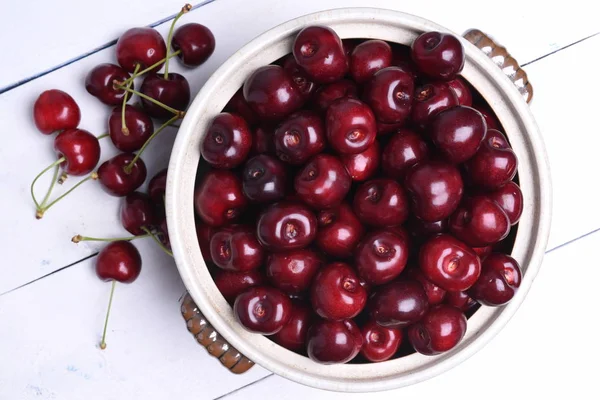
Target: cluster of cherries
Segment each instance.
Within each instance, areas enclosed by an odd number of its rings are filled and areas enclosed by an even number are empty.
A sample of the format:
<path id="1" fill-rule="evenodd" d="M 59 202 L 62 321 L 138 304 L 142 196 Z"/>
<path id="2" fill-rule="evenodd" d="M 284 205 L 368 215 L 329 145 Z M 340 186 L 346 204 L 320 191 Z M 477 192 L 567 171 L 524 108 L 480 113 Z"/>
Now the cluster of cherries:
<path id="1" fill-rule="evenodd" d="M 106 322 L 109 314 L 116 282 L 132 283 L 141 273 L 141 256 L 130 240 L 151 236 L 167 254 L 171 255 L 164 209 L 164 198 L 166 183 L 166 169 L 159 172 L 150 180 L 147 194 L 138 190 L 147 178 L 146 165 L 140 157 L 150 142 L 164 129 L 183 117 L 190 100 L 190 87 L 184 75 L 168 71 L 169 59 L 177 56 L 186 67 L 195 67 L 204 63 L 214 51 L 215 41 L 212 32 L 202 24 L 190 23 L 174 29 L 178 19 L 192 8 L 189 4 L 184 6 L 172 23 L 166 43 L 156 30 L 148 27 L 128 29 L 119 39 L 116 46 L 116 58 L 119 65 L 107 63 L 96 66 L 88 73 L 85 83 L 86 90 L 103 103 L 113 108 L 108 119 L 108 133 L 98 136 L 78 127 L 81 119 L 80 107 L 68 93 L 54 89 L 43 92 L 35 102 L 33 114 L 36 127 L 45 134 L 57 133 L 54 139 L 54 146 L 58 159 L 35 178 L 31 187 L 31 193 L 36 209 L 36 218 L 41 219 L 47 210 L 87 180 L 97 180 L 108 194 L 125 198 L 119 211 L 122 226 L 134 236 L 114 239 L 103 239 L 76 235 L 71 241 L 93 240 L 110 242 L 99 254 L 96 261 L 96 272 L 99 278 L 112 283 Z M 35 198 L 34 185 L 42 175 L 54 168 L 54 176 L 44 199 L 40 202 Z M 121 153 L 97 166 L 100 159 L 100 147 L 99 140 L 107 136 Z M 49 198 L 56 183 L 62 184 L 70 176 L 87 176 L 52 202 Z M 134 79 L 144 76 L 139 92 L 134 89 Z M 139 97 L 141 103 L 134 105 L 127 104 L 134 95 Z M 105 348 L 106 324 L 100 347 Z M 156 130 L 153 119 L 163 123 Z"/>
<path id="2" fill-rule="evenodd" d="M 405 335 L 413 349 L 428 356 L 453 349 L 465 335 L 468 314 L 480 303 L 495 307 L 509 302 L 520 285 L 521 268 L 507 253 L 511 247 L 507 236 L 522 214 L 523 199 L 519 186 L 512 181 L 517 171 L 517 158 L 487 105 L 459 75 L 465 60 L 462 44 L 455 36 L 434 31 L 420 35 L 409 48 L 379 40 L 341 40 L 331 28 L 312 25 L 301 30 L 295 38 L 292 54 L 254 71 L 208 128 L 202 140 L 201 153 L 209 169 L 200 176 L 194 195 L 199 245 L 221 294 L 231 303 L 236 319 L 249 331 L 270 336 L 277 344 L 322 363 L 346 363 L 353 359 L 376 363 L 397 356 Z"/>

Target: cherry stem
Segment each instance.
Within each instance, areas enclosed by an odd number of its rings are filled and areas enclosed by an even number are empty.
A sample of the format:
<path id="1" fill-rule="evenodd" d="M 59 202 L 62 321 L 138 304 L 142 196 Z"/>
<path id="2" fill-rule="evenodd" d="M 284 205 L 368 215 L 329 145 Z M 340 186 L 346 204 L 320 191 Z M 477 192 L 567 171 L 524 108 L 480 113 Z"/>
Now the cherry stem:
<path id="1" fill-rule="evenodd" d="M 180 12 L 177 14 L 172 23 L 168 34 L 167 45 L 166 43 L 167 50 L 167 54 L 165 64 L 164 79 L 167 80 L 168 78 L 169 56 L 171 48 L 172 39 L 176 23 L 181 16 L 191 10 L 192 6 L 189 4 L 185 4 L 182 8 Z"/>
<path id="2" fill-rule="evenodd" d="M 47 210 L 51 208 L 54 205 L 80 186 L 87 181 L 91 179 L 94 180 L 98 179 L 98 176 L 96 172 L 92 172 L 89 176 L 79 182 L 66 192 L 53 201 L 49 204 L 44 206 L 40 206 L 36 214 L 36 219 L 41 219 Z"/>
<path id="3" fill-rule="evenodd" d="M 116 82 L 117 85 L 126 85 L 131 82 L 136 78 L 144 74 L 149 72 L 158 66 L 164 63 L 169 59 L 175 57 L 181 53 L 181 49 L 171 53 L 163 59 L 157 62 L 143 70 L 138 72 L 137 74 L 134 74 L 125 80 L 121 82 Z"/>
<path id="4" fill-rule="evenodd" d="M 103 242 L 126 241 L 130 241 L 135 239 L 144 238 L 151 236 L 152 235 L 148 233 L 148 234 L 116 238 L 100 238 L 83 236 L 78 234 L 72 237 L 71 241 L 74 243 L 78 243 L 82 241 L 99 241 Z"/>
<path id="5" fill-rule="evenodd" d="M 122 106 L 122 113 L 121 117 L 122 127 L 122 131 L 125 136 L 129 136 L 129 130 L 127 126 L 126 125 L 125 115 L 125 111 L 128 99 L 129 96 L 126 93 L 123 97 Z M 139 70 L 140 66 L 140 64 L 136 64 L 135 69 L 133 75 L 136 75 Z M 132 83 L 133 85 L 133 79 L 126 84 L 127 88 L 131 88 Z"/>
<path id="6" fill-rule="evenodd" d="M 51 184 L 47 192 L 42 201 L 40 206 L 43 207 L 47 202 L 50 196 L 55 184 L 57 181 L 58 174 L 59 170 L 59 165 L 56 165 L 55 168 L 54 174 L 52 179 Z"/>
<path id="7" fill-rule="evenodd" d="M 155 234 L 151 232 L 148 228 L 144 227 L 140 228 L 145 232 L 147 233 L 146 237 L 147 236 L 149 235 L 166 254 L 172 257 L 173 257 L 173 253 L 163 245 L 161 241 L 157 238 Z"/>
<path id="8" fill-rule="evenodd" d="M 102 350 L 106 348 L 106 344 L 105 337 L 106 339 L 107 326 L 108 322 L 114 294 L 114 292 L 116 284 L 116 280 L 113 280 L 112 283 L 109 300 L 106 316 L 104 326 L 102 338 L 100 344 L 100 349 L 103 349 Z"/>
<path id="9" fill-rule="evenodd" d="M 63 172 L 58 179 L 57 183 L 62 185 L 66 180 L 68 177 L 68 175 L 64 172 Z"/>
<path id="10" fill-rule="evenodd" d="M 30 190 L 32 198 L 38 212 L 41 208 L 40 202 L 38 203 L 34 193 L 34 187 L 38 179 L 48 171 L 54 167 L 56 167 L 58 172 L 59 164 L 66 160 L 63 156 L 56 161 L 47 167 L 38 174 L 34 179 L 31 184 Z M 53 181 L 42 203 L 43 204 L 47 199 L 54 186 L 54 182 L 57 178 L 53 178 Z"/>
<path id="11" fill-rule="evenodd" d="M 104 134 L 97 136 L 98 141 L 99 140 L 109 136 L 109 134 L 108 133 L 104 133 Z"/>
<path id="12" fill-rule="evenodd" d="M 159 127 L 146 141 L 137 153 L 132 161 L 127 164 L 124 168 L 124 170 L 127 174 L 131 173 L 133 167 L 150 142 L 163 130 L 173 122 L 179 118 L 178 116 L 174 116 L 169 120 Z"/>
<path id="13" fill-rule="evenodd" d="M 164 109 L 175 114 L 179 118 L 183 118 L 186 112 L 177 110 L 160 102 L 157 100 L 145 94 L 138 91 L 122 85 L 116 82 L 117 87 L 126 91 L 130 93 L 135 94 L 144 99 L 147 100 Z"/>

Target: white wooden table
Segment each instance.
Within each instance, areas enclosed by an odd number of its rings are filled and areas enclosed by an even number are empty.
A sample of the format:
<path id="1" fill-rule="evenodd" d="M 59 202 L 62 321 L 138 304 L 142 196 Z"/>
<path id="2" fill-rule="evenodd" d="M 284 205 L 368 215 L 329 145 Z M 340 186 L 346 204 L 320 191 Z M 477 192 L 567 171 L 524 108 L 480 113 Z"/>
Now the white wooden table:
<path id="1" fill-rule="evenodd" d="M 52 139 L 36 132 L 31 116 L 32 103 L 41 91 L 55 87 L 71 93 L 82 109 L 82 127 L 97 134 L 104 133 L 109 110 L 85 92 L 83 80 L 87 71 L 100 62 L 114 61 L 114 41 L 126 28 L 150 24 L 166 35 L 170 19 L 184 3 L 180 0 L 105 0 L 98 2 L 63 0 L 5 1 L 0 2 L 0 55 L 0 111 L 1 131 L 0 170 L 0 399 L 283 399 L 357 399 L 365 396 L 332 393 L 311 389 L 285 380 L 258 366 L 239 376 L 232 375 L 195 343 L 182 322 L 177 301 L 184 290 L 173 262 L 147 238 L 137 242 L 143 257 L 143 271 L 136 284 L 117 286 L 109 329 L 108 348 L 102 352 L 98 346 L 110 285 L 99 281 L 93 271 L 94 257 L 101 245 L 95 243 L 74 245 L 69 240 L 76 233 L 94 236 L 123 235 L 117 216 L 119 200 L 104 194 L 96 183 L 87 184 L 37 222 L 29 195 L 29 183 L 39 170 L 53 161 Z M 600 358 L 598 304 L 600 225 L 598 150 L 600 146 L 599 105 L 600 25 L 592 1 L 580 0 L 544 4 L 514 0 L 492 3 L 478 1 L 313 0 L 217 0 L 200 2 L 181 22 L 201 22 L 213 30 L 218 47 L 209 62 L 197 69 L 185 72 L 194 93 L 227 57 L 256 35 L 288 19 L 314 11 L 345 6 L 368 6 L 395 9 L 429 18 L 459 33 L 474 26 L 494 35 L 525 66 L 535 90 L 532 108 L 546 141 L 551 164 L 554 189 L 553 224 L 547 257 L 527 300 L 505 329 L 483 350 L 458 367 L 438 377 L 412 387 L 371 395 L 371 399 L 422 398 L 502 399 L 557 396 L 561 398 L 598 399 L 596 359 Z M 175 130 L 164 133 L 146 156 L 150 176 L 166 166 Z M 103 161 L 116 153 L 107 142 L 102 144 Z"/>

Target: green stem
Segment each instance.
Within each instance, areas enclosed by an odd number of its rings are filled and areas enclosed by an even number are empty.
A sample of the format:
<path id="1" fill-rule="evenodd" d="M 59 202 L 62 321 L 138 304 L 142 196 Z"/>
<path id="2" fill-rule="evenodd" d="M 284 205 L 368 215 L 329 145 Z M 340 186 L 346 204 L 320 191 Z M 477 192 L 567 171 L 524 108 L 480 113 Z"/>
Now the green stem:
<path id="1" fill-rule="evenodd" d="M 136 239 L 143 238 L 151 236 L 150 234 L 144 234 L 146 235 L 141 235 L 125 237 L 115 238 L 101 238 L 89 237 L 80 235 L 76 235 L 70 240 L 74 243 L 78 243 L 82 241 L 98 241 L 105 242 L 124 241 L 128 241 Z"/>
<path id="2" fill-rule="evenodd" d="M 104 133 L 104 134 L 98 136 L 97 139 L 99 140 L 109 136 L 109 134 L 108 133 Z"/>
<path id="3" fill-rule="evenodd" d="M 121 82 L 114 82 L 115 85 L 126 85 L 130 82 L 134 80 L 136 78 L 149 72 L 154 69 L 158 66 L 164 63 L 169 59 L 175 57 L 181 53 L 181 49 L 171 53 L 166 57 L 143 70 L 138 72 L 137 74 L 132 75 L 128 78 L 125 80 Z"/>
<path id="4" fill-rule="evenodd" d="M 122 113 L 121 117 L 122 127 L 122 131 L 125 136 L 129 136 L 129 130 L 127 126 L 126 125 L 125 115 L 125 111 L 128 99 L 129 96 L 126 93 L 123 97 L 122 106 Z M 133 75 L 136 75 L 139 70 L 140 66 L 140 64 L 136 64 L 135 69 Z M 132 83 L 133 85 L 133 80 L 129 82 L 126 84 L 127 88 L 131 88 Z"/>
<path id="5" fill-rule="evenodd" d="M 51 184 L 47 192 L 40 205 L 40 207 L 44 207 L 46 204 L 57 181 L 59 170 L 59 165 L 56 165 L 54 174 L 52 178 Z"/>
<path id="6" fill-rule="evenodd" d="M 89 176 L 79 182 L 66 192 L 53 201 L 49 204 L 43 207 L 40 207 L 36 215 L 36 218 L 41 219 L 46 211 L 77 188 L 84 183 L 90 179 L 95 180 L 99 178 L 96 172 L 92 172 Z"/>
<path id="7" fill-rule="evenodd" d="M 158 106 L 163 108 L 168 111 L 173 113 L 179 118 L 183 118 L 186 112 L 177 110 L 160 102 L 153 98 L 145 94 L 135 90 L 119 84 L 116 84 L 117 87 L 126 91 L 130 93 L 135 94 L 142 98 L 151 102 Z"/>
<path id="8" fill-rule="evenodd" d="M 47 167 L 38 174 L 34 179 L 31 184 L 30 189 L 31 195 L 37 211 L 39 212 L 41 208 L 40 204 L 38 203 L 34 193 L 34 187 L 38 179 L 48 171 L 54 167 L 58 168 L 59 164 L 66 160 L 63 156 L 56 161 Z M 50 189 L 48 190 L 51 191 L 54 185 L 52 184 Z M 47 201 L 46 197 L 50 194 L 47 194 L 45 198 Z M 54 178 L 53 181 L 55 180 Z"/>
<path id="9" fill-rule="evenodd" d="M 172 22 L 169 32 L 166 46 L 167 50 L 167 54 L 165 64 L 164 79 L 168 79 L 169 56 L 170 52 L 173 34 L 176 23 L 181 16 L 191 10 L 192 6 L 190 4 L 186 4 L 177 15 Z"/>
<path id="10" fill-rule="evenodd" d="M 150 235 L 160 248 L 167 254 L 172 257 L 173 257 L 173 253 L 163 245 L 161 241 L 156 237 L 156 235 L 151 232 L 148 228 L 144 227 L 142 227 L 142 230 L 148 234 L 146 235 Z"/>
<path id="11" fill-rule="evenodd" d="M 174 116 L 169 120 L 159 127 L 146 141 L 137 153 L 132 161 L 128 165 L 124 167 L 124 171 L 129 174 L 132 170 L 133 167 L 150 142 L 164 129 L 177 119 L 178 119 L 178 116 Z"/>
<path id="12" fill-rule="evenodd" d="M 114 292 L 116 284 L 116 280 L 113 280 L 112 283 L 109 300 L 106 316 L 104 326 L 102 338 L 100 345 L 101 350 L 106 348 L 106 344 L 105 337 L 106 339 L 107 326 L 108 322 L 114 294 Z"/>

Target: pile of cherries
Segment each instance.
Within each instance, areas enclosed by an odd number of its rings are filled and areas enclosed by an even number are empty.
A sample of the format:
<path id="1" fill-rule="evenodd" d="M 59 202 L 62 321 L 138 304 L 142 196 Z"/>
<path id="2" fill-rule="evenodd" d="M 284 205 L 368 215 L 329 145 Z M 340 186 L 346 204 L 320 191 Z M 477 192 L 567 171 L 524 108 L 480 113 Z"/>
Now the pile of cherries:
<path id="1" fill-rule="evenodd" d="M 379 40 L 341 40 L 331 28 L 312 25 L 301 30 L 295 38 L 291 55 L 254 71 L 204 133 L 201 151 L 207 172 L 200 174 L 194 197 L 199 245 L 220 292 L 232 305 L 236 319 L 249 331 L 269 336 L 277 344 L 322 363 L 345 363 L 355 359 L 364 362 L 378 362 L 403 355 L 402 343 L 427 356 L 452 350 L 465 335 L 468 314 L 480 304 L 491 306 L 503 305 L 513 297 L 521 282 L 520 264 L 508 255 L 513 239 L 506 239 L 522 213 L 523 199 L 519 186 L 513 180 L 517 171 L 517 158 L 489 107 L 459 75 L 466 60 L 460 40 L 449 34 L 428 31 L 417 38 L 410 48 Z"/>
<path id="2" fill-rule="evenodd" d="M 86 181 L 96 179 L 108 194 L 124 198 L 120 210 L 120 217 L 123 227 L 134 236 L 110 239 L 95 238 L 77 235 L 71 240 L 76 243 L 86 240 L 111 242 L 99 254 L 96 261 L 96 272 L 99 278 L 112 283 L 106 322 L 109 314 L 116 282 L 130 283 L 137 279 L 141 271 L 141 256 L 130 240 L 143 237 L 152 237 L 167 254 L 171 255 L 164 209 L 164 197 L 166 185 L 166 169 L 159 172 L 150 180 L 147 194 L 138 190 L 147 178 L 146 166 L 140 156 L 152 140 L 162 131 L 184 116 L 190 100 L 190 87 L 184 75 L 168 71 L 169 59 L 176 56 L 187 67 L 196 67 L 204 63 L 214 51 L 215 41 L 213 34 L 207 27 L 197 23 L 189 23 L 174 29 L 178 19 L 192 8 L 188 3 L 174 19 L 166 42 L 155 29 L 146 27 L 129 29 L 119 39 L 116 46 L 116 57 L 118 64 L 105 63 L 94 67 L 88 74 L 85 81 L 86 90 L 104 104 L 113 107 L 108 118 L 107 133 L 97 137 L 86 130 L 79 128 L 81 116 L 80 108 L 70 94 L 54 89 L 43 92 L 34 103 L 33 115 L 35 124 L 42 133 L 49 135 L 55 133 L 54 144 L 57 160 L 41 172 L 32 182 L 31 193 L 36 209 L 36 216 L 39 220 L 48 209 Z M 35 195 L 34 185 L 41 176 L 54 168 L 54 174 L 43 201 L 38 201 Z M 100 139 L 108 136 L 113 144 L 121 153 L 105 161 L 97 168 L 100 158 Z M 51 202 L 51 195 L 56 183 L 63 184 L 68 176 L 87 176 Z M 143 77 L 139 91 L 134 89 L 134 80 Z M 141 102 L 133 105 L 127 103 L 136 95 Z M 106 323 L 100 347 L 105 348 Z M 153 119 L 162 123 L 156 130 Z"/>

